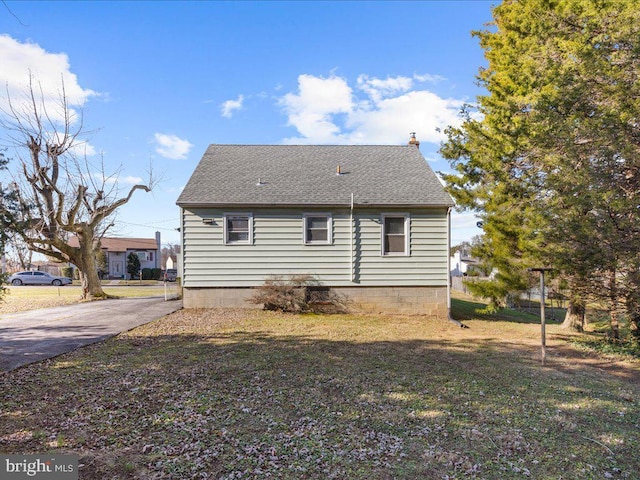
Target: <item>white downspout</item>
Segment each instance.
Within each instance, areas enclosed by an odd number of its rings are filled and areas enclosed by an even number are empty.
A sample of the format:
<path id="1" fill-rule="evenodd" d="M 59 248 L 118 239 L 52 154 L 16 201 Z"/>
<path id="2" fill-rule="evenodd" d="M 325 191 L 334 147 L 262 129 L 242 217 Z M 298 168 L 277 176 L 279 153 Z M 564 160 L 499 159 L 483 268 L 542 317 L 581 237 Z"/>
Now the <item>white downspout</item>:
<path id="1" fill-rule="evenodd" d="M 180 278 L 181 288 L 184 288 L 184 284 L 185 280 L 184 275 L 184 265 L 185 253 L 184 246 L 185 226 L 185 222 L 184 209 L 180 206 L 180 254 L 177 258 L 178 265 L 176 265 L 177 269 L 177 273 Z"/>
<path id="2" fill-rule="evenodd" d="M 448 247 L 447 256 L 447 296 L 448 316 L 448 320 L 461 328 L 467 328 L 469 327 L 459 321 L 454 319 L 451 315 L 451 261 L 450 257 L 451 245 L 451 215 L 452 207 L 448 207 L 447 216 L 447 249 Z"/>
<path id="3" fill-rule="evenodd" d="M 351 192 L 350 213 L 350 274 L 351 282 L 354 282 L 354 276 L 355 272 L 354 267 L 354 238 L 355 232 L 353 220 L 354 196 Z"/>
<path id="4" fill-rule="evenodd" d="M 451 250 L 451 213 L 452 207 L 448 207 L 447 214 L 447 272 L 447 300 L 448 312 L 449 318 L 451 315 L 451 258 L 450 254 Z"/>

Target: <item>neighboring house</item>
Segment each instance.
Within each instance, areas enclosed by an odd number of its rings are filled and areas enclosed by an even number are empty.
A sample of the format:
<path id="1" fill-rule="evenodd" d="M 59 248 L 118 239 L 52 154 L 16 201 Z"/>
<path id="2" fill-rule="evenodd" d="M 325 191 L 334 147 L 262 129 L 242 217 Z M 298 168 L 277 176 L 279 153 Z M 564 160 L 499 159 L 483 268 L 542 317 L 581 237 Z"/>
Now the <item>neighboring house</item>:
<path id="1" fill-rule="evenodd" d="M 161 244 L 160 233 L 156 232 L 155 238 L 135 238 L 113 237 L 103 237 L 100 241 L 101 248 L 107 255 L 108 278 L 128 278 L 127 269 L 127 258 L 130 253 L 136 254 L 140 260 L 141 268 L 161 268 L 160 263 L 160 252 Z M 77 237 L 71 237 L 68 244 L 73 247 L 78 247 L 78 241 Z"/>
<path id="2" fill-rule="evenodd" d="M 38 261 L 32 263 L 30 270 L 44 272 L 48 273 L 54 276 L 58 276 L 62 275 L 62 268 L 67 265 L 64 263 L 47 261 L 45 262 L 36 262 Z"/>
<path id="3" fill-rule="evenodd" d="M 457 277 L 466 276 L 472 272 L 474 267 L 478 265 L 478 261 L 470 256 L 465 250 L 457 250 L 454 254 L 450 259 L 451 277 Z"/>
<path id="4" fill-rule="evenodd" d="M 346 295 L 356 307 L 370 311 L 424 314 L 446 318 L 449 311 L 449 248 L 450 212 L 453 202 L 419 151 L 413 137 L 413 145 L 399 146 L 210 145 L 176 203 L 181 207 L 182 259 L 181 271 L 184 308 L 220 306 L 251 306 L 246 301 L 265 280 L 274 275 L 309 274 L 327 286 Z"/>

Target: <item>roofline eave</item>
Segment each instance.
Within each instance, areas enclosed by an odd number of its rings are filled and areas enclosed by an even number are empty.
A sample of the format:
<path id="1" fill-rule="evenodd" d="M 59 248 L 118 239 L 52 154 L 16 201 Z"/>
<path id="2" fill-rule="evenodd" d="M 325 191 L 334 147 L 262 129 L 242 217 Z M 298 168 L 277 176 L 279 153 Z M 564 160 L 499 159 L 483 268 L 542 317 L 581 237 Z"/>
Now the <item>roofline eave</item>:
<path id="1" fill-rule="evenodd" d="M 281 209 L 288 208 L 294 208 L 298 209 L 303 208 L 350 208 L 351 203 L 329 204 L 306 204 L 296 203 L 292 204 L 278 203 L 212 203 L 190 202 L 181 202 L 176 204 L 181 208 L 218 208 L 222 209 L 257 208 L 277 208 Z M 454 203 L 432 204 L 384 204 L 362 203 L 354 203 L 352 207 L 365 208 L 375 208 L 379 209 L 390 208 L 398 209 L 403 208 L 449 208 L 454 207 Z"/>

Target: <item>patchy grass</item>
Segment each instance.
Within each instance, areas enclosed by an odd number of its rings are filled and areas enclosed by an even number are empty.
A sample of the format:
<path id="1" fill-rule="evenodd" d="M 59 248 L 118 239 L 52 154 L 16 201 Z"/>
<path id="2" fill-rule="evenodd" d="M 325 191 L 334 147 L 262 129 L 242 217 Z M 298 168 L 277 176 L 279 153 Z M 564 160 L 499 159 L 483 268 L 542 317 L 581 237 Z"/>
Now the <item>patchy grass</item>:
<path id="1" fill-rule="evenodd" d="M 455 291 L 455 297 L 451 298 L 452 306 L 452 316 L 456 319 L 461 321 L 471 319 L 508 321 L 524 323 L 540 323 L 540 315 L 509 309 L 503 309 L 496 313 L 491 314 L 485 313 L 479 313 L 479 311 L 485 308 L 486 304 L 478 302 L 471 297 Z"/>
<path id="2" fill-rule="evenodd" d="M 0 301 L 0 315 L 5 314 L 77 303 L 81 301 L 81 290 L 79 286 L 72 285 L 63 287 L 45 286 L 7 286 L 7 293 Z M 159 296 L 164 295 L 165 285 L 156 283 L 151 286 L 129 285 L 131 286 L 120 285 L 112 286 L 103 284 L 103 289 L 107 295 L 119 297 L 136 297 Z M 168 294 L 175 296 L 177 292 L 176 283 L 167 285 Z"/>
<path id="3" fill-rule="evenodd" d="M 0 301 L 0 314 L 15 313 L 21 311 L 52 307 L 76 303 L 80 301 L 80 288 L 71 286 L 56 287 L 52 286 L 22 286 L 18 287 L 8 286 L 6 294 Z"/>
<path id="4" fill-rule="evenodd" d="M 115 286 L 103 286 L 103 290 L 109 295 L 120 297 L 125 297 L 129 298 L 133 297 L 137 297 L 160 296 L 164 294 L 165 288 L 163 284 L 156 283 L 155 285 L 143 286 L 132 284 L 128 286 L 123 285 Z M 175 294 L 178 288 L 175 283 L 171 284 L 167 283 L 167 292 Z"/>
<path id="5" fill-rule="evenodd" d="M 578 335 L 565 334 L 564 338 L 580 350 L 615 359 L 640 359 L 640 345 L 629 329 L 629 324 L 622 318 L 620 329 L 621 338 L 617 340 L 610 337 L 610 328 L 608 315 L 605 311 L 594 308 L 590 308 L 587 315 L 588 322 L 586 326 L 586 333 Z M 540 320 L 539 312 L 532 314 L 518 310 L 508 309 L 502 309 L 496 314 L 489 315 L 477 313 L 486 305 L 478 302 L 470 296 L 454 290 L 452 301 L 452 316 L 456 319 L 462 321 L 475 318 L 490 321 L 501 320 L 499 321 L 539 324 Z M 565 317 L 558 317 L 554 319 L 546 318 L 546 325 L 560 325 Z"/>
<path id="6" fill-rule="evenodd" d="M 618 358 L 640 359 L 640 346 L 637 340 L 630 335 L 620 339 L 616 340 L 610 337 L 607 333 L 603 334 L 594 332 L 588 332 L 583 335 L 577 336 L 572 339 L 572 343 L 578 348 L 588 351 L 597 353 L 604 356 L 608 356 Z"/>
<path id="7" fill-rule="evenodd" d="M 0 376 L 0 451 L 7 453 L 74 452 L 81 456 L 80 478 L 353 479 L 563 478 L 568 479 L 636 478 L 640 467 L 640 393 L 638 363 L 614 363 L 575 352 L 555 325 L 549 328 L 547 367 L 539 366 L 539 326 L 530 323 L 499 318 L 467 317 L 468 329 L 419 317 L 288 315 L 257 311 L 215 310 L 183 310 L 100 344 Z"/>
<path id="8" fill-rule="evenodd" d="M 113 285 L 117 282 L 117 285 L 122 286 L 158 286 L 159 281 L 155 280 L 132 280 L 111 280 L 106 283 Z M 104 280 L 103 283 L 104 285 Z"/>
<path id="9" fill-rule="evenodd" d="M 472 318 L 487 320 L 497 320 L 512 321 L 526 323 L 540 323 L 540 301 L 524 301 L 523 303 L 529 306 L 515 309 L 505 308 L 493 314 L 480 313 L 487 305 L 478 301 L 475 297 L 456 290 L 452 290 L 452 314 L 456 319 L 461 320 Z M 547 304 L 545 312 L 546 324 L 561 323 L 567 310 L 556 307 L 552 308 Z"/>

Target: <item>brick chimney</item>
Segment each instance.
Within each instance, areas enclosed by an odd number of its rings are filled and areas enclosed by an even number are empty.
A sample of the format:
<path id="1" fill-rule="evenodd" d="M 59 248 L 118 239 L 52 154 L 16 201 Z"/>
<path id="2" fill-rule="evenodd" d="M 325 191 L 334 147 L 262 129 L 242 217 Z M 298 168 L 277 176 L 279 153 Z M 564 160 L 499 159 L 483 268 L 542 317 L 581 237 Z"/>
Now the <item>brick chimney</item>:
<path id="1" fill-rule="evenodd" d="M 415 132 L 411 132 L 410 135 L 410 139 L 408 143 L 408 145 L 413 145 L 417 147 L 419 149 L 420 142 L 416 139 L 416 134 Z"/>

